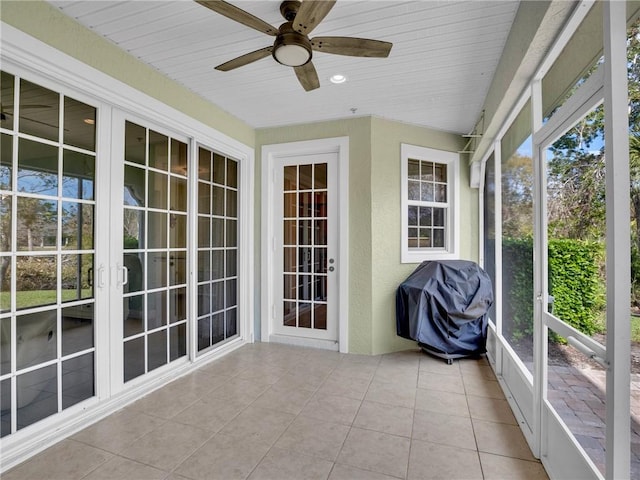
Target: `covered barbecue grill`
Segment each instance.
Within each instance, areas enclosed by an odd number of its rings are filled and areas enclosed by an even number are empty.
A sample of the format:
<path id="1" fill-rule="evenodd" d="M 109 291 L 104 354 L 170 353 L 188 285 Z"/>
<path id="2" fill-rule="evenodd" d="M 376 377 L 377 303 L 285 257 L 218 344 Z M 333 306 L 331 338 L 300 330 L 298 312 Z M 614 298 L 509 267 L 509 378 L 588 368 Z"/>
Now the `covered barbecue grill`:
<path id="1" fill-rule="evenodd" d="M 487 324 L 487 313 L 493 302 L 492 284 L 489 275 L 473 261 L 452 260 L 450 261 L 425 261 L 398 287 L 396 295 L 396 307 L 397 335 L 417 341 L 423 350 L 446 360 L 451 363 L 452 359 L 483 354 L 486 350 Z"/>

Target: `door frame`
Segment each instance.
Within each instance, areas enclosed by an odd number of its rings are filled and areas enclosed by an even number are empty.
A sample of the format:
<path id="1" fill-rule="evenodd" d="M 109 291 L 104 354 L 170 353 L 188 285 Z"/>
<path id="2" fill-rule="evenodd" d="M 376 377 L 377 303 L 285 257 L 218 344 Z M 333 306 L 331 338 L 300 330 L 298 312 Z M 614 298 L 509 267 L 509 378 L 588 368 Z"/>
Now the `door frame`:
<path id="1" fill-rule="evenodd" d="M 261 331 L 261 342 L 277 341 L 282 343 L 336 350 L 348 354 L 349 286 L 349 137 L 336 137 L 323 139 L 266 145 L 262 146 L 262 166 L 261 247 L 261 280 L 262 290 L 261 295 L 260 328 L 256 327 L 255 331 Z M 273 334 L 271 321 L 275 294 L 272 281 L 274 271 L 273 252 L 276 247 L 274 239 L 274 213 L 271 200 L 274 194 L 275 170 L 278 159 L 299 155 L 322 154 L 338 154 L 337 208 L 339 233 L 337 258 L 340 266 L 337 276 L 338 288 L 338 308 L 337 345 L 332 341 L 309 339 L 302 337 L 280 336 Z"/>

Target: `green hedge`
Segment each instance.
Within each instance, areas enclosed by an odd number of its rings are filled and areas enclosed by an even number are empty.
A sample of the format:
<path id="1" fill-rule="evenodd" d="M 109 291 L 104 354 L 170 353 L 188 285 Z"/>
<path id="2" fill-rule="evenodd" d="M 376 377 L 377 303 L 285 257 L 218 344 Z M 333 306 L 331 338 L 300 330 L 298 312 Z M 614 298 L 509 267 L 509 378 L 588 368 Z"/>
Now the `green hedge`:
<path id="1" fill-rule="evenodd" d="M 553 239 L 548 241 L 549 267 L 549 292 L 554 298 L 553 314 L 586 334 L 591 335 L 598 330 L 598 316 L 604 304 L 603 286 L 600 277 L 600 270 L 603 260 L 603 246 L 599 243 L 568 239 Z M 505 336 L 517 340 L 533 335 L 533 242 L 531 238 L 517 239 L 508 238 L 503 240 L 502 248 L 503 270 L 503 325 Z"/>
<path id="2" fill-rule="evenodd" d="M 604 287 L 600 277 L 600 271 L 604 256 L 604 249 L 601 243 L 564 239 L 549 240 L 549 274 L 550 290 L 555 299 L 553 312 L 555 316 L 565 321 L 587 335 L 592 335 L 597 331 L 599 314 L 604 305 Z"/>
<path id="3" fill-rule="evenodd" d="M 532 238 L 517 239 L 509 238 L 503 238 L 502 245 L 502 283 L 503 287 L 502 294 L 502 303 L 503 333 L 506 338 L 517 341 L 533 335 L 533 243 Z"/>

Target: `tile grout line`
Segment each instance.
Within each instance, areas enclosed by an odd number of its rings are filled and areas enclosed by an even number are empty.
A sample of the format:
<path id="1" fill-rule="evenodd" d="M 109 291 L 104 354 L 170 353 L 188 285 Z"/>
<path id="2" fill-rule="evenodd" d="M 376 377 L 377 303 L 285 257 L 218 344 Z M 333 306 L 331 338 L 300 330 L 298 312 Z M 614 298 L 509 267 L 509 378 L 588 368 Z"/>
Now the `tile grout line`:
<path id="1" fill-rule="evenodd" d="M 469 422 L 470 422 L 474 438 L 474 442 L 476 447 L 475 450 L 479 465 L 481 474 L 483 479 L 485 479 L 484 467 L 481 460 L 480 451 L 478 440 L 474 423 L 472 419 L 471 411 L 469 403 L 469 393 L 465 379 L 465 375 L 463 369 L 460 369 L 460 373 L 465 397 L 465 401 L 469 415 Z"/>
<path id="2" fill-rule="evenodd" d="M 329 478 L 334 469 L 337 464 L 345 444 L 350 435 L 357 417 L 368 392 L 378 367 L 379 361 L 374 372 L 374 373 L 369 380 L 365 391 L 363 397 L 359 400 L 360 402 L 359 406 L 353 417 L 353 418 L 349 426 L 349 429 L 340 447 L 333 463 L 333 465 L 328 478 Z"/>
<path id="3" fill-rule="evenodd" d="M 304 406 L 300 410 L 293 418 L 282 432 L 269 447 L 269 448 L 256 464 L 249 474 L 245 478 L 245 480 L 249 478 L 256 470 L 273 449 L 278 442 L 300 415 L 313 396 L 318 392 L 320 388 L 326 381 L 329 376 L 334 372 L 336 367 L 333 367 L 329 373 L 325 377 L 323 381 L 313 390 L 313 394 L 304 402 Z M 336 462 L 334 461 L 331 469 L 327 478 L 331 473 Z M 287 372 L 283 374 L 281 378 L 292 370 L 287 368 Z M 261 396 L 259 396 L 249 405 L 252 405 Z M 312 455 L 310 456 L 314 458 L 320 458 Z M 270 388 L 275 384 L 273 384 L 268 387 Z"/>

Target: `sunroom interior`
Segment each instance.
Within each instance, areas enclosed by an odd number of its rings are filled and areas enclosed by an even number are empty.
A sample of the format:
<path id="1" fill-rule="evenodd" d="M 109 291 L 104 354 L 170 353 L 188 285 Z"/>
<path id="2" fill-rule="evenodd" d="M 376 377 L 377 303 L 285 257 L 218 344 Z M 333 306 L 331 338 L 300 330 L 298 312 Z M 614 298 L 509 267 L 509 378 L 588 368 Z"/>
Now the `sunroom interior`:
<path id="1" fill-rule="evenodd" d="M 637 184 L 640 130 L 639 1 L 511 1 L 454 2 L 423 1 L 337 2 L 315 31 L 374 38 L 394 44 L 388 59 L 338 57 L 333 64 L 317 54 L 321 88 L 306 93 L 293 74 L 269 58 L 230 72 L 213 71 L 214 65 L 264 45 L 264 36 L 195 2 L 3 1 L 0 5 L 1 76 L 0 245 L 1 472 L 10 479 L 46 475 L 50 460 L 63 456 L 77 470 L 50 470 L 60 478 L 125 478 L 124 462 L 155 478 L 216 478 L 216 463 L 201 463 L 226 449 L 247 461 L 241 469 L 217 471 L 220 478 L 616 478 L 640 477 L 640 360 L 634 356 L 632 333 L 640 201 Z M 415 342 L 396 335 L 395 289 L 422 261 L 471 260 L 485 269 L 494 284 L 485 355 L 448 365 L 421 352 Z M 463 408 L 446 417 L 461 429 L 439 442 L 429 402 L 444 410 L 459 401 Z M 279 2 L 229 2 L 277 25 Z M 516 431 L 524 453 L 486 447 L 503 433 L 496 425 Z M 112 443 L 104 425 L 119 422 L 130 443 Z M 329 66 L 348 70 L 346 87 L 329 84 Z M 131 453 L 145 440 L 158 451 L 169 448 L 163 458 Z M 245 425 L 265 423 L 271 421 L 269 442 Z M 182 395 L 186 398 L 159 415 L 159 401 Z M 457 465 L 435 466 L 439 457 L 458 458 Z M 448 451 L 465 437 L 464 456 Z M 206 415 L 185 420 L 197 403 Z M 294 461 L 286 455 L 303 447 L 309 450 Z M 475 63 L 463 52 L 474 44 Z M 342 404 L 319 403 L 317 394 Z M 141 426 L 142 416 L 158 424 Z M 299 432 L 314 431 L 313 442 Z"/>

